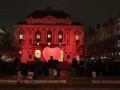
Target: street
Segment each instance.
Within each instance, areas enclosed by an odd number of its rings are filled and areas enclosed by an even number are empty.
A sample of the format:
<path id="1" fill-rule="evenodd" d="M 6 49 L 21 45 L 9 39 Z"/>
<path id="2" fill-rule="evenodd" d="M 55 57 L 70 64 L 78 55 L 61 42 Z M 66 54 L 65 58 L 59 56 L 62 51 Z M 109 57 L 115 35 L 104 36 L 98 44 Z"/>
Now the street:
<path id="1" fill-rule="evenodd" d="M 104 79 L 102 78 L 101 80 L 97 78 L 96 79 L 90 78 L 78 78 L 74 77 L 76 78 L 72 78 L 64 79 L 63 78 L 55 79 L 41 78 L 34 81 L 34 83 L 30 84 L 28 80 L 26 79 L 22 80 L 21 84 L 19 85 L 17 85 L 17 83 L 15 79 L 0 79 L 0 90 L 64 90 L 62 89 L 67 90 L 89 90 L 87 89 L 92 90 L 102 90 L 100 89 L 105 90 L 120 90 L 120 80 L 116 78 L 117 79 L 110 78 L 112 79 L 108 78 Z"/>

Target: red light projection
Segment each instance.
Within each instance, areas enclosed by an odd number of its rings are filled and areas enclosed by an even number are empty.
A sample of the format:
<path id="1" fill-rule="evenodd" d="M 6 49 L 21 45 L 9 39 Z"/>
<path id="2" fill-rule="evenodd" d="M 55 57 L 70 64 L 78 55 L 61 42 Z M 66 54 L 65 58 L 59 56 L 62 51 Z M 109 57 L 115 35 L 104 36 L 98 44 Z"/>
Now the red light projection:
<path id="1" fill-rule="evenodd" d="M 60 59 L 61 51 L 58 47 L 53 48 L 47 47 L 43 50 L 43 55 L 46 61 L 48 61 L 50 58 L 50 56 L 53 56 L 53 59 L 59 60 Z"/>
<path id="2" fill-rule="evenodd" d="M 21 61 L 22 63 L 26 63 L 29 61 L 33 61 L 34 59 L 34 57 L 41 58 L 40 60 L 44 61 L 48 61 L 50 58 L 50 56 L 53 56 L 53 58 L 58 60 L 61 62 L 66 61 L 71 63 L 73 58 L 78 58 L 77 60 L 81 57 L 79 56 L 84 56 L 84 48 L 82 47 L 84 44 L 84 27 L 83 25 L 78 23 L 74 23 L 71 17 L 63 11 L 55 11 L 37 10 L 32 13 L 27 17 L 26 22 L 21 22 L 14 25 L 14 32 L 15 40 L 14 38 L 15 44 L 18 48 L 16 50 L 20 51 L 22 52 L 21 55 Z"/>

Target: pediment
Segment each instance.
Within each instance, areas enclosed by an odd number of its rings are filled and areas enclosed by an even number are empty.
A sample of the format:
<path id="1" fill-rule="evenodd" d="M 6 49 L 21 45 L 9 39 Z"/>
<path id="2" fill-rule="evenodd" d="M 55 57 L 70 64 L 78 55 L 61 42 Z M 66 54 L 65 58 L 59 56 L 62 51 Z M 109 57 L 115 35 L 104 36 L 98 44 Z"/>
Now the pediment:
<path id="1" fill-rule="evenodd" d="M 55 20 L 56 20 L 56 18 L 52 16 L 47 16 L 42 19 L 47 20 L 52 20 L 50 21 Z"/>

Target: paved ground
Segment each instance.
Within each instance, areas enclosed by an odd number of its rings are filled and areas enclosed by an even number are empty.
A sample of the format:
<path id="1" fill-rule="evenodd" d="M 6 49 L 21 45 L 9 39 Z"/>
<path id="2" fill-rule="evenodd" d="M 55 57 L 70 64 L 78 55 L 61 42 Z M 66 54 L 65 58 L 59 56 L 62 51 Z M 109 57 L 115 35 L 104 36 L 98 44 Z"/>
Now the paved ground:
<path id="1" fill-rule="evenodd" d="M 30 86 L 29 80 L 26 79 L 28 78 L 24 78 L 21 83 L 21 85 L 17 85 L 16 76 L 10 76 L 12 77 L 6 76 L 2 76 L 4 77 L 0 77 L 0 90 L 34 90 L 32 89 L 37 90 L 64 90 L 62 89 L 67 90 L 80 90 L 78 89 L 83 90 L 97 90 L 95 89 L 100 90 L 120 90 L 120 78 L 118 77 L 110 77 L 96 78 L 92 79 L 94 78 L 77 77 L 61 78 L 49 79 L 49 77 L 41 77 L 34 81 L 35 83 L 35 85 L 31 84 Z"/>

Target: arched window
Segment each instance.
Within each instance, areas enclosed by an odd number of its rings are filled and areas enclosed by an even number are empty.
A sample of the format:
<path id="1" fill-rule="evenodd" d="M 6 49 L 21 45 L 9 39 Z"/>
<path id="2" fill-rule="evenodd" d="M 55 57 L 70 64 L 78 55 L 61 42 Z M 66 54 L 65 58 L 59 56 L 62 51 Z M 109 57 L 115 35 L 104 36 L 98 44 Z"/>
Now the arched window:
<path id="1" fill-rule="evenodd" d="M 76 40 L 79 40 L 79 35 L 76 35 Z"/>
<path id="2" fill-rule="evenodd" d="M 38 43 L 41 39 L 41 34 L 38 30 L 36 33 L 36 39 Z"/>
<path id="3" fill-rule="evenodd" d="M 18 29 L 19 37 L 18 35 L 19 40 L 19 44 L 22 44 L 24 37 L 24 30 L 22 28 L 18 27 Z"/>
<path id="4" fill-rule="evenodd" d="M 20 33 L 19 38 L 19 44 L 22 44 L 23 38 L 24 38 L 22 33 Z"/>
<path id="5" fill-rule="evenodd" d="M 79 35 L 76 35 L 76 44 L 79 44 Z"/>
<path id="6" fill-rule="evenodd" d="M 53 32 L 49 31 L 47 33 L 47 38 L 48 42 L 51 42 L 52 40 L 52 33 Z"/>
<path id="7" fill-rule="evenodd" d="M 23 40 L 23 34 L 20 34 L 19 37 L 19 39 Z"/>
<path id="8" fill-rule="evenodd" d="M 64 32 L 60 31 L 58 33 L 58 39 L 60 43 L 62 43 L 63 37 L 63 33 Z"/>

